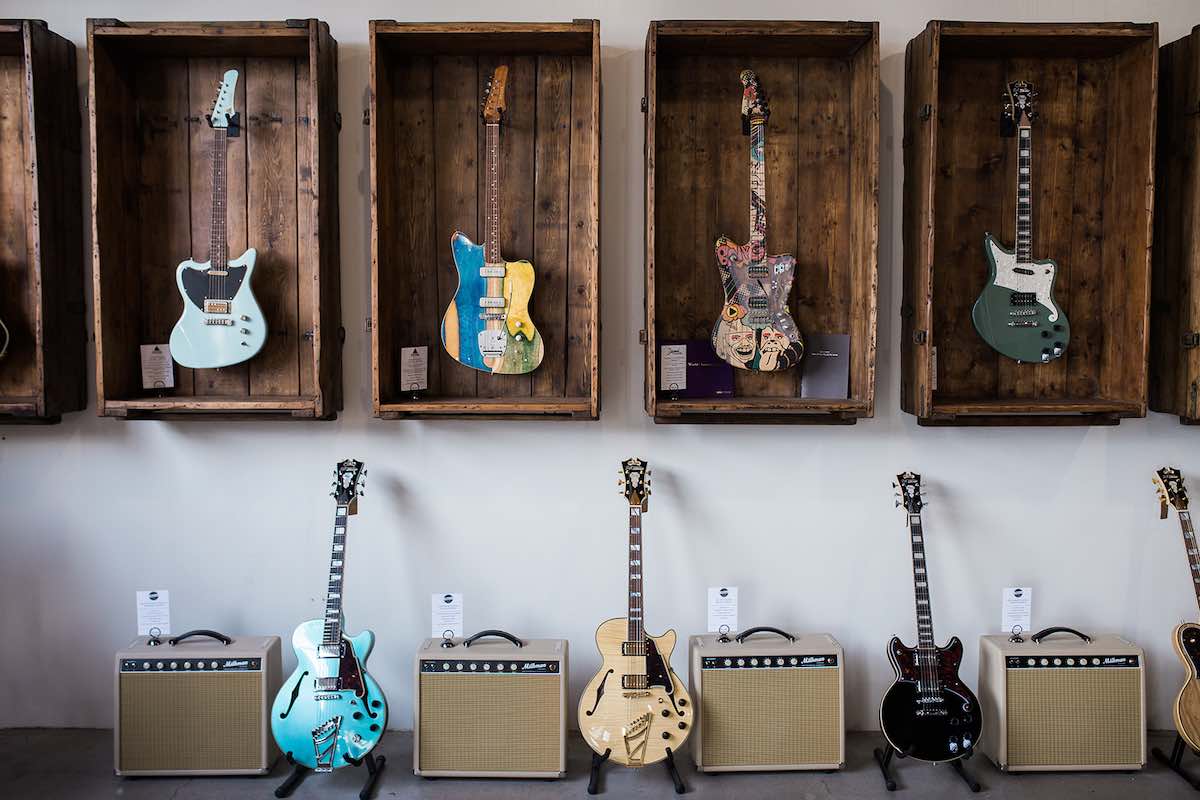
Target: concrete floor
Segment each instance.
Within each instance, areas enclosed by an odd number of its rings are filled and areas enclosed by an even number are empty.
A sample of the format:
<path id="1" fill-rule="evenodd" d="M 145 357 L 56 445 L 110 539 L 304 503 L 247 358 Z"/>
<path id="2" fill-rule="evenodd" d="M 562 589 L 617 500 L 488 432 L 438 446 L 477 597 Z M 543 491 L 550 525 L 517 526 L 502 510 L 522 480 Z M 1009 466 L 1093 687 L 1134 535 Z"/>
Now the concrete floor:
<path id="1" fill-rule="evenodd" d="M 272 797 L 273 788 L 289 773 L 286 764 L 278 764 L 270 777 L 181 779 L 169 778 L 119 779 L 112 775 L 112 733 L 106 730 L 13 729 L 0 731 L 0 797 L 4 800 L 89 800 L 93 798 L 204 800 Z M 692 798 L 816 800 L 820 798 L 919 800 L 963 799 L 973 796 L 948 767 L 901 761 L 896 771 L 900 789 L 893 796 L 886 792 L 871 753 L 878 742 L 878 734 L 851 734 L 847 741 L 848 767 L 838 774 L 797 773 L 697 775 L 686 757 L 679 766 Z M 412 775 L 411 734 L 391 732 L 375 752 L 385 754 L 389 762 L 378 785 L 375 797 L 451 800 L 585 798 L 590 752 L 576 735 L 568 744 L 568 776 L 560 781 L 529 781 L 422 779 Z M 1086 774 L 1002 775 L 982 756 L 969 761 L 969 769 L 984 786 L 978 797 L 1008 800 L 1106 800 L 1196 798 L 1197 792 L 1154 760 L 1138 774 Z M 642 770 L 607 768 L 601 787 L 608 799 L 675 797 L 665 771 L 657 765 Z M 298 798 L 355 798 L 365 771 L 345 767 L 330 775 L 309 775 L 292 797 Z M 1150 744 L 1169 749 L 1173 735 L 1153 733 Z M 1189 765 L 1200 776 L 1200 760 L 1187 756 Z"/>

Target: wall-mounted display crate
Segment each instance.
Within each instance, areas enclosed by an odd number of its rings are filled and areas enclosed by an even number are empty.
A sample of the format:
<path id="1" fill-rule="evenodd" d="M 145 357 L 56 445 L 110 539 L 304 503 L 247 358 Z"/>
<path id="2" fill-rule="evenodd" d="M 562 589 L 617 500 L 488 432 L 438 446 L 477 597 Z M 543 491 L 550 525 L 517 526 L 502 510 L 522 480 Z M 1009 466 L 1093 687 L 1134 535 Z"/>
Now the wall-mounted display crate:
<path id="1" fill-rule="evenodd" d="M 1153 280 L 1151 310 L 1150 409 L 1177 415 L 1184 424 L 1200 424 L 1200 235 L 1200 35 L 1200 25 L 1186 37 L 1161 47 L 1159 70 L 1159 102 Z"/>
<path id="2" fill-rule="evenodd" d="M 338 210 L 337 47 L 325 23 L 314 19 L 273 22 L 157 23 L 94 19 L 88 22 L 94 291 L 98 413 L 118 417 L 254 416 L 328 419 L 342 406 Z M 140 345 L 166 343 L 183 305 L 175 283 L 175 267 L 186 258 L 207 261 L 211 211 L 211 131 L 207 123 L 222 75 L 227 69 L 239 69 L 234 108 L 241 115 L 240 135 L 228 139 L 228 241 L 231 258 L 252 246 L 259 252 L 251 283 L 269 328 L 265 347 L 248 362 L 218 370 L 175 368 L 175 389 L 157 393 L 142 388 Z"/>
<path id="3" fill-rule="evenodd" d="M 902 350 L 902 408 L 924 424 L 975 425 L 1115 424 L 1120 418 L 1145 416 L 1147 400 L 1147 355 L 1158 53 L 1156 25 L 1123 23 L 1026 24 L 932 21 L 907 47 L 905 89 Z M 1033 123 L 1033 258 L 1057 261 L 1054 295 L 1070 323 L 1071 337 L 1064 356 L 1048 363 L 1017 363 L 993 350 L 972 327 L 972 307 L 990 275 L 983 244 L 987 231 L 1012 248 L 1016 224 L 1016 139 L 1001 135 L 1002 98 L 1009 80 L 1034 83 L 1040 115 Z"/>
<path id="4" fill-rule="evenodd" d="M 879 37 L 877 22 L 741 22 L 657 21 L 650 24 L 646 42 L 645 153 L 645 407 L 656 422 L 851 423 L 874 412 L 877 283 L 879 128 Z M 723 307 L 723 293 L 713 248 L 718 235 L 748 242 L 749 171 L 748 146 L 739 111 L 743 88 L 738 76 L 745 69 L 755 70 L 772 110 L 766 127 L 767 248 L 770 253 L 791 253 L 797 258 L 790 308 L 800 332 L 850 335 L 848 398 L 831 400 L 801 397 L 801 366 L 773 373 L 734 369 L 734 396 L 712 399 L 676 399 L 659 391 L 658 354 L 660 341 L 708 339 Z"/>
<path id="5" fill-rule="evenodd" d="M 579 19 L 571 23 L 402 23 L 373 20 L 370 31 L 372 238 L 372 341 L 374 414 L 382 418 L 486 417 L 596 419 L 599 412 L 599 22 Z M 457 363 L 442 347 L 440 320 L 459 284 L 449 242 L 457 229 L 476 242 L 483 242 L 485 137 L 480 115 L 482 92 L 497 65 L 509 66 L 505 109 L 500 136 L 500 250 L 506 260 L 530 259 L 536 275 L 529 313 L 544 342 L 544 361 L 528 375 L 491 375 Z M 414 392 L 401 382 L 401 351 L 426 346 L 428 387 Z"/>
<path id="6" fill-rule="evenodd" d="M 0 20 L 0 320 L 10 333 L 7 354 L 0 362 L 0 423 L 59 422 L 63 413 L 86 407 L 85 317 L 83 282 L 85 273 L 82 238 L 80 121 L 75 49 L 71 42 L 48 30 L 44 22 L 33 20 Z"/>

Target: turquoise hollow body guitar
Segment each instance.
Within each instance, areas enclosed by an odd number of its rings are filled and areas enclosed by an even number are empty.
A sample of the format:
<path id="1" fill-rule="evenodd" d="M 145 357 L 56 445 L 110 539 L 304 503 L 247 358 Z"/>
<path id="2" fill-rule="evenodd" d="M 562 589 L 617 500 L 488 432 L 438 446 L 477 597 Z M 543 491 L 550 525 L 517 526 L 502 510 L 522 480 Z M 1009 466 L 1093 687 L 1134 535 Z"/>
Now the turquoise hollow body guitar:
<path id="1" fill-rule="evenodd" d="M 527 261 L 505 262 L 499 248 L 500 193 L 499 140 L 508 67 L 498 66 L 488 86 L 482 109 L 486 132 L 485 215 L 486 234 L 483 246 L 476 244 L 461 232 L 454 232 L 451 243 L 459 285 L 443 317 L 441 335 L 445 351 L 458 362 L 483 372 L 497 374 L 524 374 L 536 369 L 544 358 L 543 342 L 530 316 L 529 305 L 534 283 L 534 267 Z"/>
<path id="2" fill-rule="evenodd" d="M 212 166 L 212 210 L 209 261 L 202 263 L 186 260 L 177 267 L 177 287 L 183 299 L 183 312 L 172 331 L 169 342 L 172 360 L 188 368 L 220 368 L 244 362 L 258 353 L 266 341 L 267 329 L 263 314 L 251 290 L 251 280 L 257 252 L 252 247 L 235 260 L 228 260 L 227 221 L 227 139 L 236 123 L 233 102 L 238 70 L 230 70 L 225 73 L 209 122 L 213 133 L 211 156 Z"/>
<path id="3" fill-rule="evenodd" d="M 993 348 L 1002 354 L 1019 362 L 1046 363 L 1063 356 L 1070 339 L 1070 327 L 1066 316 L 1052 298 L 1057 266 L 1053 260 L 1033 260 L 1032 255 L 1032 120 L 1038 116 L 1033 106 L 1036 93 L 1028 82 L 1013 82 L 1008 87 L 1004 118 L 1015 126 L 1017 137 L 1017 193 L 1016 246 L 1014 250 L 1005 249 L 990 233 L 985 235 L 984 244 L 990 267 L 988 282 L 973 307 L 972 320 L 980 336 Z"/>
<path id="4" fill-rule="evenodd" d="M 377 746 L 385 731 L 388 711 L 383 692 L 364 667 L 374 644 L 374 634 L 366 630 L 355 636 L 345 635 L 342 611 L 344 563 L 348 516 L 355 513 L 365 473 L 362 462 L 348 459 L 337 465 L 333 495 L 337 501 L 325 619 L 303 622 L 293 633 L 292 641 L 298 666 L 282 686 L 272 706 L 271 718 L 272 732 L 281 751 L 294 763 L 321 772 L 359 763 Z"/>

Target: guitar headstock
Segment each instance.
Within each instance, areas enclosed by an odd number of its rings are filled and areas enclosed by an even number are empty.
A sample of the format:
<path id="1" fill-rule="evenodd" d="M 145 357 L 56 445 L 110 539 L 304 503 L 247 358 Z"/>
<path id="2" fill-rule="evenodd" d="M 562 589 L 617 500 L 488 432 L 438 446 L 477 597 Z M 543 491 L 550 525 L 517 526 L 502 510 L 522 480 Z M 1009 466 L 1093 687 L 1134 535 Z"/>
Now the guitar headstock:
<path id="1" fill-rule="evenodd" d="M 367 472 L 362 461 L 351 459 L 346 459 L 337 464 L 331 494 L 335 499 L 338 505 L 344 505 L 350 507 L 350 513 L 356 513 L 357 500 L 359 496 L 365 495 L 364 489 Z"/>
<path id="2" fill-rule="evenodd" d="M 239 74 L 237 70 L 232 69 L 225 72 L 216 97 L 213 108 L 208 120 L 210 126 L 219 129 L 227 129 L 235 124 L 236 113 L 233 108 L 235 95 L 235 89 Z"/>
<path id="3" fill-rule="evenodd" d="M 647 462 L 632 457 L 622 462 L 620 471 L 621 477 L 617 484 L 621 487 L 621 492 L 628 501 L 631 507 L 638 506 L 644 512 L 648 510 L 648 498 L 651 493 L 650 486 L 651 473 L 647 466 Z"/>
<path id="4" fill-rule="evenodd" d="M 501 65 L 495 68 L 493 75 L 488 81 L 485 87 L 481 111 L 482 118 L 488 123 L 499 123 L 505 110 L 505 94 L 508 70 L 508 65 Z"/>
<path id="5" fill-rule="evenodd" d="M 1031 83 L 1024 81 L 1016 81 L 1008 84 L 1004 97 L 1004 119 L 1014 127 L 1029 127 L 1038 116 L 1035 99 L 1039 96 Z"/>
<path id="6" fill-rule="evenodd" d="M 896 490 L 896 506 L 905 508 L 906 512 L 910 514 L 917 514 L 921 512 L 925 505 L 921 484 L 921 476 L 913 472 L 905 472 L 898 475 L 893 485 Z"/>
<path id="7" fill-rule="evenodd" d="M 1174 507 L 1178 513 L 1188 510 L 1189 502 L 1181 473 L 1177 468 L 1165 467 L 1156 471 L 1154 481 L 1160 502 L 1160 518 L 1165 519 L 1168 514 L 1168 506 Z"/>
<path id="8" fill-rule="evenodd" d="M 751 124 L 756 118 L 765 124 L 770 114 L 769 105 L 765 93 L 760 86 L 755 72 L 746 68 L 740 74 L 740 80 L 743 85 L 742 116 L 744 132 L 749 133 Z"/>

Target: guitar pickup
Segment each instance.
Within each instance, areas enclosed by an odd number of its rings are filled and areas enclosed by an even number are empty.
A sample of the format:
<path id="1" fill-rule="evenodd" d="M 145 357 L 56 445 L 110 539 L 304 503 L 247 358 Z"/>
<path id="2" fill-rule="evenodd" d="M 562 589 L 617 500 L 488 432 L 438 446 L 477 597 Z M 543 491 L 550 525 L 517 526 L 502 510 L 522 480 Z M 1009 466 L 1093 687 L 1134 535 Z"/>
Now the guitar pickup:
<path id="1" fill-rule="evenodd" d="M 314 679 L 314 688 L 320 692 L 338 691 L 341 689 L 339 677 L 323 677 Z"/>
<path id="2" fill-rule="evenodd" d="M 506 299 L 503 297 L 484 296 L 479 299 L 479 306 L 483 308 L 503 308 L 506 304 Z"/>
<path id="3" fill-rule="evenodd" d="M 227 270 L 213 269 L 207 271 L 206 275 L 217 277 L 225 277 L 229 274 Z"/>
<path id="4" fill-rule="evenodd" d="M 231 305 L 229 300 L 215 300 L 206 298 L 204 302 L 204 312 L 215 314 L 229 314 Z"/>
<path id="5" fill-rule="evenodd" d="M 647 675 L 630 674 L 622 676 L 622 690 L 645 690 L 649 688 L 649 679 Z"/>
<path id="6" fill-rule="evenodd" d="M 479 275 L 484 278 L 501 278 L 505 277 L 506 269 L 504 265 L 485 265 L 479 269 Z"/>
<path id="7" fill-rule="evenodd" d="M 230 327 L 234 326 L 235 322 L 232 318 L 226 317 L 210 317 L 205 319 L 205 324 L 211 326 L 228 326 Z"/>
<path id="8" fill-rule="evenodd" d="M 479 319 L 487 321 L 493 320 L 498 321 L 502 321 L 506 319 L 507 315 L 506 313 L 486 312 L 478 315 Z"/>
<path id="9" fill-rule="evenodd" d="M 626 641 L 622 643 L 622 656 L 647 656 L 647 651 L 646 643 L 642 641 Z"/>

